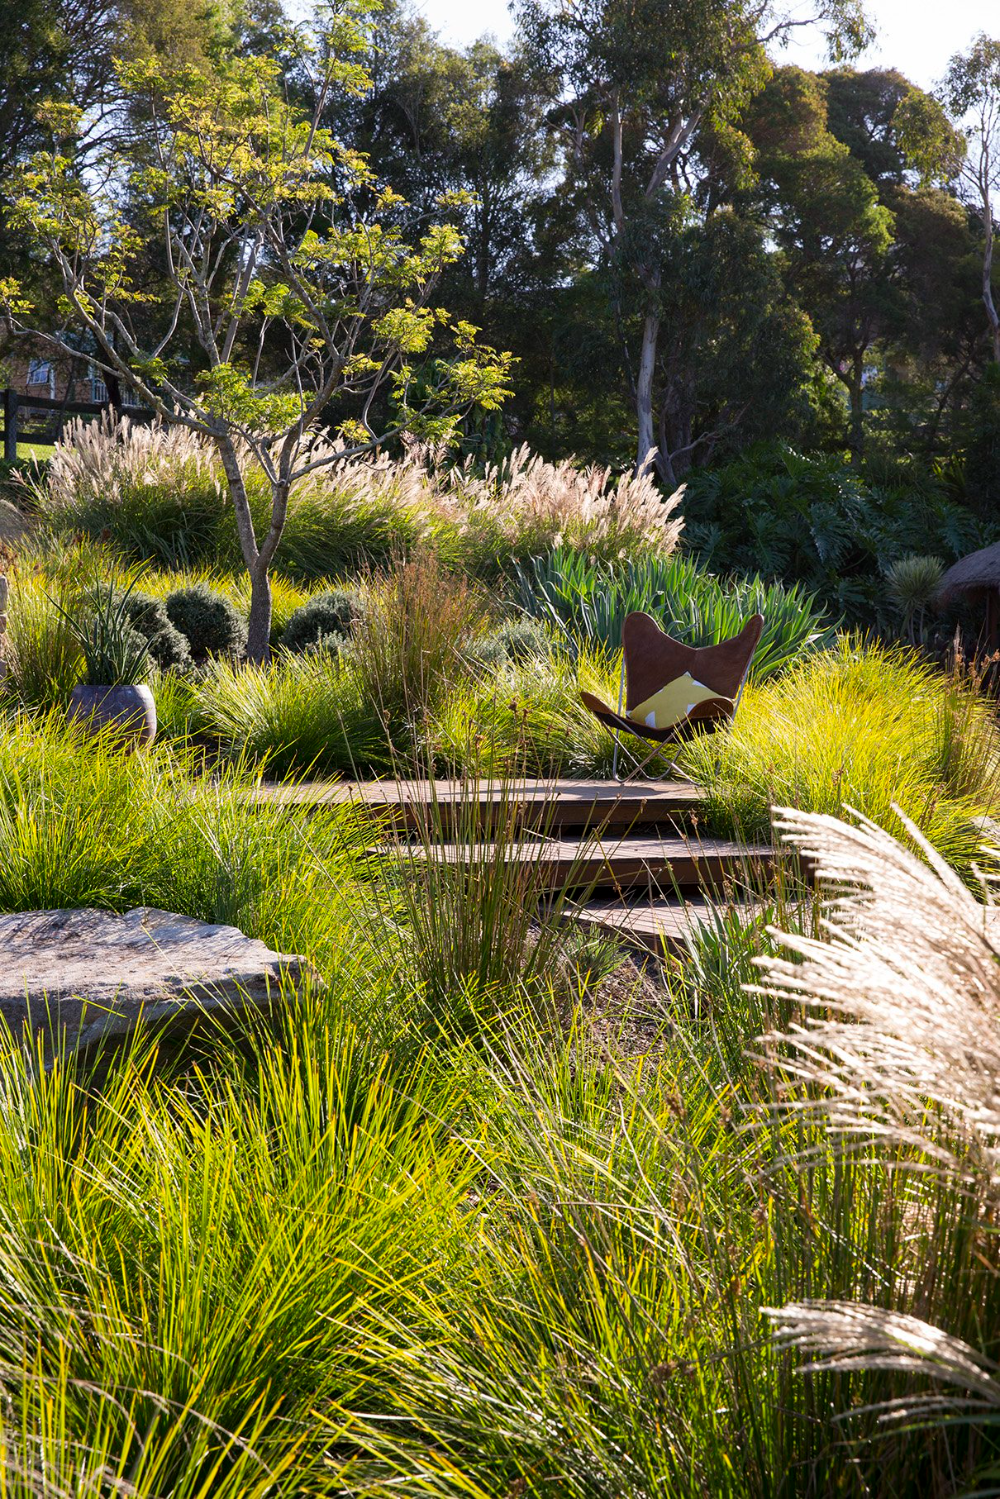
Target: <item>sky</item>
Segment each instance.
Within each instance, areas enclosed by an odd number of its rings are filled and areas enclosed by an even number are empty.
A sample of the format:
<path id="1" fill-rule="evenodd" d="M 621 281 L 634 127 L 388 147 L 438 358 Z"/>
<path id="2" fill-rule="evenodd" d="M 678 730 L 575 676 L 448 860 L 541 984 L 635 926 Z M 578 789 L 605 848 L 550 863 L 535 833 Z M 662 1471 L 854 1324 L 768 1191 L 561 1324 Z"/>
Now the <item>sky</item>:
<path id="1" fill-rule="evenodd" d="M 948 61 L 956 51 L 965 50 L 974 35 L 983 30 L 1000 35 L 1000 0 L 868 0 L 866 8 L 879 36 L 855 66 L 895 66 L 919 86 L 930 87 L 943 75 Z M 500 41 L 510 36 L 511 24 L 506 0 L 416 0 L 417 5 L 446 42 L 463 46 L 489 31 Z M 796 41 L 776 59 L 813 68 L 826 65 L 822 38 L 811 29 L 796 34 Z M 795 6 L 805 16 L 811 7 L 806 2 Z"/>

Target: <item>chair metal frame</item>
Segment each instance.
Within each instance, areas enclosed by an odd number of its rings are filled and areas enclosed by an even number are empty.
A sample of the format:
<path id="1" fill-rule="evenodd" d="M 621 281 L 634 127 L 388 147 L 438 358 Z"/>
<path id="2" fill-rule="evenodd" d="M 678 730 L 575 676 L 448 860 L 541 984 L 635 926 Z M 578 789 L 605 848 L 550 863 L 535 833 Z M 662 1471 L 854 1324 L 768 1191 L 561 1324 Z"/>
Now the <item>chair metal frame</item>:
<path id="1" fill-rule="evenodd" d="M 624 786 L 642 775 L 645 769 L 669 740 L 658 740 L 645 758 L 640 761 L 629 748 L 621 743 L 621 729 L 616 725 L 613 734 L 615 741 L 612 769 L 612 779 Z M 749 658 L 734 699 L 733 714 L 734 719 L 748 677 L 755 649 Z M 625 654 L 623 650 L 617 712 L 620 718 L 623 710 L 626 679 Z M 619 777 L 617 773 L 619 750 L 632 762 L 633 769 L 626 777 Z M 662 774 L 668 775 L 676 768 L 677 756 Z M 635 737 L 644 739 L 640 726 L 636 724 Z M 645 779 L 650 780 L 651 776 L 647 775 Z M 684 720 L 677 727 L 682 727 Z"/>

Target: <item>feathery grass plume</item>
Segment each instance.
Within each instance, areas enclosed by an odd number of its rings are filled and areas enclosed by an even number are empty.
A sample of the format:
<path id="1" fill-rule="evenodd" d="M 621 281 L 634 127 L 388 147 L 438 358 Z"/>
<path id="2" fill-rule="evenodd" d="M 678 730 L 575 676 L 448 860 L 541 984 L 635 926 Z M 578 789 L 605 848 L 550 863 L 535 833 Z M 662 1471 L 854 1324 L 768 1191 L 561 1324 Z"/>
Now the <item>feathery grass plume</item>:
<path id="1" fill-rule="evenodd" d="M 935 1416 L 1000 1411 L 1000 1366 L 964 1342 L 916 1317 L 861 1303 L 826 1301 L 806 1301 L 763 1310 L 774 1325 L 776 1342 L 782 1347 L 818 1356 L 803 1366 L 802 1372 L 839 1371 L 876 1371 L 920 1375 L 937 1383 L 951 1385 L 968 1392 L 963 1398 L 927 1392 L 885 1404 L 885 1415 L 899 1420 Z"/>
<path id="2" fill-rule="evenodd" d="M 68 423 L 48 462 L 46 508 L 69 510 L 88 503 L 122 504 L 128 489 L 141 486 L 179 485 L 181 480 L 212 471 L 214 455 L 211 448 L 198 435 L 181 426 L 166 426 L 160 423 L 139 424 L 106 411 L 96 422 L 77 417 Z"/>
<path id="3" fill-rule="evenodd" d="M 580 468 L 572 458 L 552 464 L 523 445 L 501 463 L 487 466 L 481 477 L 476 475 L 472 458 L 446 472 L 437 499 L 443 514 L 453 516 L 465 533 L 466 548 L 486 559 L 492 549 L 496 559 L 546 550 L 561 543 L 608 558 L 650 552 L 664 557 L 676 550 L 684 525 L 678 511 L 684 487 L 665 499 L 650 472 L 637 477 L 630 472 L 615 476 L 611 468 L 594 465 Z"/>
<path id="4" fill-rule="evenodd" d="M 834 817 L 782 808 L 775 812 L 775 827 L 813 866 L 832 899 L 824 921 L 827 940 L 778 935 L 797 960 L 767 959 L 764 963 L 769 991 L 796 996 L 808 1009 L 828 1012 L 766 1039 L 771 1047 L 781 1046 L 784 1069 L 810 1086 L 810 1094 L 788 1106 L 820 1113 L 834 1131 L 863 1141 L 876 1134 L 917 1149 L 951 1172 L 976 1176 L 1000 1187 L 1000 933 L 982 906 L 908 818 L 897 814 L 923 859 L 865 817 L 854 827 Z"/>
<path id="5" fill-rule="evenodd" d="M 813 1119 L 838 1142 L 841 1152 L 917 1175 L 915 1180 L 958 1187 L 948 1212 L 911 1197 L 911 1231 L 922 1211 L 939 1220 L 926 1251 L 930 1261 L 946 1251 L 949 1218 L 959 1216 L 949 1279 L 968 1284 L 961 1268 L 970 1255 L 975 1273 L 993 1283 L 997 1273 L 994 1222 L 1000 1194 L 1000 939 L 990 906 L 980 905 L 910 820 L 898 814 L 915 853 L 865 817 L 853 825 L 833 817 L 783 809 L 776 815 L 776 827 L 812 864 L 830 900 L 824 920 L 825 938 L 773 934 L 793 958 L 762 957 L 766 993 L 796 1000 L 804 1009 L 804 1018 L 764 1037 L 782 1113 Z M 807 1368 L 919 1374 L 964 1392 L 960 1397 L 918 1392 L 876 1402 L 885 1416 L 934 1420 L 960 1412 L 967 1418 L 1000 1408 L 997 1364 L 955 1333 L 948 1333 L 905 1309 L 807 1298 L 767 1310 L 782 1345 L 819 1355 Z M 935 1309 L 995 1347 L 997 1334 L 986 1305 L 938 1294 Z M 927 1294 L 926 1266 L 913 1266 L 907 1281 L 913 1305 Z"/>
<path id="6" fill-rule="evenodd" d="M 505 463 L 476 476 L 470 463 L 450 470 L 416 444 L 402 459 L 386 456 L 344 460 L 297 483 L 291 495 L 281 553 L 283 568 L 300 581 L 336 577 L 364 567 L 383 567 L 420 544 L 433 546 L 446 560 L 483 576 L 496 576 L 516 556 L 548 549 L 560 541 L 605 558 L 673 552 L 681 532 L 677 495 L 664 500 L 650 477 L 613 476 L 608 468 L 579 468 L 569 459 L 555 466 L 521 448 Z M 134 423 L 107 415 L 97 422 L 72 421 L 55 447 L 47 478 L 25 479 L 35 507 L 58 527 L 111 538 L 116 546 L 137 559 L 152 559 L 171 567 L 209 566 L 240 569 L 240 552 L 218 457 L 210 444 L 184 429 Z M 255 520 L 267 522 L 260 472 L 246 463 L 245 476 Z M 342 445 L 317 439 L 314 456 L 326 458 Z"/>

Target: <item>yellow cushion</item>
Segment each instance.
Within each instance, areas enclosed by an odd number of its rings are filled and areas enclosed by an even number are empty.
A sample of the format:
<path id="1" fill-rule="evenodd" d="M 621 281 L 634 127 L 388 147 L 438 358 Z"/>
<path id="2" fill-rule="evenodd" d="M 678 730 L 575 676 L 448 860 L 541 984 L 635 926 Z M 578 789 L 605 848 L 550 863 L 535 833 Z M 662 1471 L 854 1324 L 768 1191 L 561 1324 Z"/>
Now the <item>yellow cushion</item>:
<path id="1" fill-rule="evenodd" d="M 718 693 L 695 680 L 690 673 L 686 673 L 664 686 L 655 694 L 629 711 L 627 715 L 630 719 L 647 727 L 662 730 L 681 722 L 699 702 L 718 697 Z"/>

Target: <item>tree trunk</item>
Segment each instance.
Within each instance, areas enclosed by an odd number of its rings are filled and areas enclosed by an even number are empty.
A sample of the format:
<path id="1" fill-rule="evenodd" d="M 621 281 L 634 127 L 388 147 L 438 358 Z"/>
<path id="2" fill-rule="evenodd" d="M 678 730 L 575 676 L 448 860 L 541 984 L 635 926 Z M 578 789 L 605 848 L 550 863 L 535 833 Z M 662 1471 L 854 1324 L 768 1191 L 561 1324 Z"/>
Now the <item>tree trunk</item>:
<path id="1" fill-rule="evenodd" d="M 992 207 L 989 192 L 984 190 L 983 199 L 983 216 L 985 236 L 985 242 L 982 273 L 982 296 L 990 329 L 994 362 L 1000 364 L 1000 317 L 997 312 L 992 289 L 992 269 L 994 240 Z"/>
<path id="2" fill-rule="evenodd" d="M 864 445 L 863 408 L 863 355 L 853 361 L 847 382 L 850 402 L 850 435 L 849 440 L 852 464 L 857 467 L 862 462 Z"/>
<path id="3" fill-rule="evenodd" d="M 636 388 L 636 403 L 638 434 L 636 474 L 640 475 L 647 472 L 653 460 L 651 456 L 657 448 L 654 432 L 653 408 L 652 397 L 660 318 L 655 312 L 649 311 L 644 320 L 641 351 Z"/>
<path id="4" fill-rule="evenodd" d="M 252 664 L 263 664 L 268 660 L 272 605 L 269 575 L 269 565 L 272 551 L 262 558 L 258 547 L 245 485 L 236 450 L 231 438 L 225 435 L 218 435 L 216 442 L 234 511 L 243 559 L 251 578 L 251 604 L 248 629 L 247 658 Z"/>
<path id="5" fill-rule="evenodd" d="M 251 571 L 251 602 L 248 627 L 247 654 L 249 662 L 260 665 L 268 662 L 270 651 L 269 645 L 272 617 L 272 597 L 268 564 L 262 559 L 258 559 Z"/>

